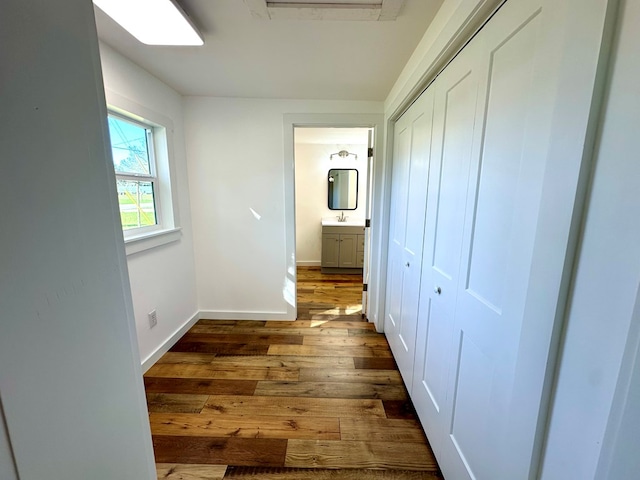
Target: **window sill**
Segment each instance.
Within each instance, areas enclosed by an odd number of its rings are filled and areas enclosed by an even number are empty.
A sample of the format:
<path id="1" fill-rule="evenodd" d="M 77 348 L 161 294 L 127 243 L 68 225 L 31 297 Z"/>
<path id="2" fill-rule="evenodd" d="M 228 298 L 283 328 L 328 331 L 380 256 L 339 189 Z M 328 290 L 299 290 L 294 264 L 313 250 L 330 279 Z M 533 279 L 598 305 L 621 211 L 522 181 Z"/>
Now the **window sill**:
<path id="1" fill-rule="evenodd" d="M 156 231 L 125 239 L 125 248 L 127 256 L 158 247 L 179 240 L 181 236 L 181 228 L 172 228 L 170 229 Z"/>

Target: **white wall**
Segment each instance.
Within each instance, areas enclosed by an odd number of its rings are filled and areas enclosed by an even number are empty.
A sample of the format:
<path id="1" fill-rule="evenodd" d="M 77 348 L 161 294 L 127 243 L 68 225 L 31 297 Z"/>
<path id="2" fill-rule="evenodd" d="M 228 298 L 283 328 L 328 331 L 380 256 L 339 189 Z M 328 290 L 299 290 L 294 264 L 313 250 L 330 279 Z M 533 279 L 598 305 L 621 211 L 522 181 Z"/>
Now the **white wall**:
<path id="1" fill-rule="evenodd" d="M 295 143 L 296 229 L 296 259 L 298 265 L 314 265 L 319 266 L 321 261 L 321 244 L 322 236 L 321 219 L 325 217 L 333 217 L 340 215 L 342 211 L 330 210 L 328 206 L 328 190 L 327 181 L 328 171 L 335 168 L 358 169 L 358 191 L 357 210 L 345 210 L 344 214 L 351 219 L 365 219 L 366 213 L 367 171 L 367 137 L 364 131 L 362 140 L 364 144 L 339 144 Z M 357 155 L 357 160 L 352 156 L 342 158 L 335 156 L 330 161 L 330 155 L 344 149 Z"/>
<path id="2" fill-rule="evenodd" d="M 109 151 L 106 115 L 92 3 L 85 0 L 46 2 L 39 0 L 3 0 L 0 4 L 0 120 L 1 171 L 0 194 L 0 394 L 20 480 L 61 479 L 156 479 L 128 279 L 114 184 L 115 179 Z"/>
<path id="3" fill-rule="evenodd" d="M 639 315 L 634 316 L 640 283 L 640 167 L 637 137 L 640 130 L 640 58 L 637 51 L 640 27 L 640 0 L 625 0 L 621 13 L 621 23 L 616 29 L 620 40 L 614 51 L 611 75 L 595 162 L 595 167 L 567 322 L 549 430 L 542 478 L 546 480 L 571 478 L 624 480 L 638 477 L 638 470 L 631 473 L 624 462 L 637 465 L 638 430 L 627 439 L 634 444 L 633 452 L 618 450 L 616 472 L 628 472 L 622 476 L 595 472 L 603 451 L 610 450 L 616 436 L 605 438 L 605 432 L 620 415 L 620 410 L 625 407 L 623 399 L 615 402 L 616 385 L 630 382 L 635 358 L 625 352 L 637 348 L 637 341 L 628 343 L 629 332 L 638 330 Z M 624 423 L 638 425 L 640 411 L 629 410 Z"/>
<path id="4" fill-rule="evenodd" d="M 170 158 L 175 176 L 172 180 L 177 197 L 178 213 L 178 224 L 182 228 L 179 240 L 156 248 L 129 255 L 127 258 L 141 359 L 148 368 L 166 348 L 162 348 L 184 325 L 194 319 L 197 312 L 194 257 L 186 155 L 185 153 L 182 97 L 169 87 L 101 42 L 100 48 L 105 88 L 107 92 L 107 101 L 111 102 L 111 92 L 169 119 L 173 122 L 173 146 Z M 157 311 L 158 325 L 150 330 L 147 314 L 154 309 Z"/>
<path id="5" fill-rule="evenodd" d="M 285 114 L 310 113 L 381 113 L 382 104 L 377 102 L 308 101 L 186 97 L 185 102 L 185 125 L 193 224 L 199 309 L 205 316 L 223 318 L 288 318 L 292 312 L 286 297 L 288 270 L 294 268 L 293 259 L 287 252 L 286 238 L 287 226 L 293 226 L 294 218 L 285 216 L 285 153 L 283 123 Z M 250 209 L 259 214 L 258 219 Z"/>

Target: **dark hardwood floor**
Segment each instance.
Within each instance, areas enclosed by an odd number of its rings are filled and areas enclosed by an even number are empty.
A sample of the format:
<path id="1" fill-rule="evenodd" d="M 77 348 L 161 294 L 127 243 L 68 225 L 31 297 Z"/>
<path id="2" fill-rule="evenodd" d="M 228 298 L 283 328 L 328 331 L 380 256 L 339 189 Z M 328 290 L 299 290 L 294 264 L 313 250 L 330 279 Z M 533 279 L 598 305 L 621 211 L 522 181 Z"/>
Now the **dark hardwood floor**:
<path id="1" fill-rule="evenodd" d="M 322 275 L 318 268 L 298 268 L 298 320 L 294 322 L 201 320 L 144 375 L 159 479 L 185 480 L 244 479 L 386 479 L 411 480 L 440 478 L 439 469 L 414 412 L 385 338 L 361 318 L 362 277 L 358 275 Z"/>

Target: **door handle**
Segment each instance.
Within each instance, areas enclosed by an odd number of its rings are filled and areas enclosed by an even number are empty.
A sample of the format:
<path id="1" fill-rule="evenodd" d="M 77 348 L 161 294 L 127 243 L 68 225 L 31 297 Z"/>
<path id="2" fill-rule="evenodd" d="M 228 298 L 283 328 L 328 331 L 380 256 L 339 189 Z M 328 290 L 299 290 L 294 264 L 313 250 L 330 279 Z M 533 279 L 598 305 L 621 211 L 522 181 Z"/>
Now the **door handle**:
<path id="1" fill-rule="evenodd" d="M 408 267 L 406 268 L 410 267 L 410 263 L 408 262 L 407 261 L 405 266 Z"/>
<path id="2" fill-rule="evenodd" d="M 434 292 L 438 295 L 440 295 L 442 292 L 442 290 L 440 286 L 434 286 Z"/>

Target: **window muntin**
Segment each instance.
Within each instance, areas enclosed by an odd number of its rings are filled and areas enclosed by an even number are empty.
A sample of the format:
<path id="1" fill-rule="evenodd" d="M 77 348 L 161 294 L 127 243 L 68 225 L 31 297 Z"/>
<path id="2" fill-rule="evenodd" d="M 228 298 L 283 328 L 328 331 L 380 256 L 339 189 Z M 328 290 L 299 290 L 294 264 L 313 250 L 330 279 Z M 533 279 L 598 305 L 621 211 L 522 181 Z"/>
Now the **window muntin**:
<path id="1" fill-rule="evenodd" d="M 157 219 L 154 198 L 155 199 L 153 182 L 123 180 L 118 178 L 117 183 L 118 196 L 120 211 L 121 223 L 124 230 L 157 225 Z"/>
<path id="2" fill-rule="evenodd" d="M 154 148 L 153 127 L 121 116 L 110 113 L 108 119 L 113 161 L 115 170 L 121 222 L 125 235 L 152 229 L 160 224 L 158 212 L 158 192 Z"/>

